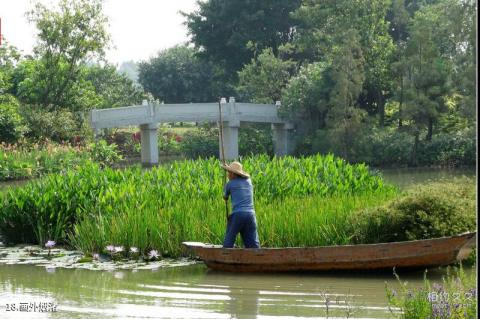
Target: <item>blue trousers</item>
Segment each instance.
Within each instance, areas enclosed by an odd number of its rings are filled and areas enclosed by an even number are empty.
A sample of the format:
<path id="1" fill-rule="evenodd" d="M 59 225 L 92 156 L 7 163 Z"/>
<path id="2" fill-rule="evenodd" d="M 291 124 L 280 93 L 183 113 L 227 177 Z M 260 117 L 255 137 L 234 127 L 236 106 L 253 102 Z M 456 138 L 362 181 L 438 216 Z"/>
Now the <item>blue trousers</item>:
<path id="1" fill-rule="evenodd" d="M 239 232 L 246 248 L 260 248 L 259 240 L 257 230 L 257 226 L 255 214 L 253 213 L 236 212 L 232 214 L 228 220 L 226 233 L 223 246 L 225 248 L 233 248 L 236 238 L 236 237 Z"/>

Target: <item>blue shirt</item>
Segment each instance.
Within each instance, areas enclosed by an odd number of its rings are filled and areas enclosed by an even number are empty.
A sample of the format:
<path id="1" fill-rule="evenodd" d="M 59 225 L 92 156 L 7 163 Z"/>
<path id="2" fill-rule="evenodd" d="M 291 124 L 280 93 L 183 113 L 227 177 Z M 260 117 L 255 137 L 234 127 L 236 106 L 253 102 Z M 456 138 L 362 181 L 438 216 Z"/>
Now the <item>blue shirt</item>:
<path id="1" fill-rule="evenodd" d="M 249 213 L 254 213 L 253 194 L 253 186 L 250 179 L 246 178 L 236 177 L 227 183 L 224 188 L 224 197 L 228 198 L 231 194 L 232 206 L 232 213 L 244 212 Z"/>

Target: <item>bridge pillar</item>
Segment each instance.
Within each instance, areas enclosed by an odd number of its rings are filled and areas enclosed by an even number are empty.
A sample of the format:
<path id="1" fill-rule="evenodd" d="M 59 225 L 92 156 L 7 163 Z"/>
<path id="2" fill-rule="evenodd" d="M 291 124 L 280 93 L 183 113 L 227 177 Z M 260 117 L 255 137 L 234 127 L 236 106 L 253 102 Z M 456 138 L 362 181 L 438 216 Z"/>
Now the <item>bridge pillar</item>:
<path id="1" fill-rule="evenodd" d="M 225 160 L 232 160 L 237 159 L 239 154 L 238 149 L 238 133 L 240 125 L 240 121 L 236 117 L 236 113 L 235 99 L 232 97 L 229 98 L 229 102 L 227 105 L 225 99 L 222 98 L 221 102 L 222 106 L 222 118 L 228 118 L 228 121 L 223 121 L 223 129 L 222 131 L 223 135 L 223 143 L 225 158 Z M 219 158 L 223 161 L 222 155 L 221 144 L 220 146 L 220 154 Z"/>
<path id="2" fill-rule="evenodd" d="M 159 164 L 158 143 L 158 139 L 157 135 L 158 123 L 152 124 L 144 124 L 140 125 L 141 137 L 141 158 L 142 166 L 146 167 L 150 167 Z"/>
<path id="3" fill-rule="evenodd" d="M 273 136 L 274 148 L 274 152 L 276 156 L 284 156 L 289 154 L 292 150 L 292 140 L 291 133 L 293 129 L 293 125 L 289 123 L 283 123 L 279 124 L 272 124 Z"/>
<path id="4" fill-rule="evenodd" d="M 238 149 L 238 132 L 240 124 L 239 121 L 229 121 L 223 123 L 223 132 L 224 146 L 225 160 L 230 160 L 237 159 L 239 154 Z M 220 159 L 223 160 L 221 153 L 220 149 Z"/>

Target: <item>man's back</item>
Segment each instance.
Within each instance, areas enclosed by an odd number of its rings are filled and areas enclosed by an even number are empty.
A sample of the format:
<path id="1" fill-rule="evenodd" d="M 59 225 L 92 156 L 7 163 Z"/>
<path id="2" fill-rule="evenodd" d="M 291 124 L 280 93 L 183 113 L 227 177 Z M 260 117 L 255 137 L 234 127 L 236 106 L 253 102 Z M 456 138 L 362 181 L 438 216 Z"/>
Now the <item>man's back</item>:
<path id="1" fill-rule="evenodd" d="M 243 178 L 239 177 L 231 180 L 227 183 L 224 192 L 224 197 L 231 195 L 232 201 L 232 213 L 247 212 L 254 213 L 253 192 L 253 186 L 251 180 L 248 178 Z"/>

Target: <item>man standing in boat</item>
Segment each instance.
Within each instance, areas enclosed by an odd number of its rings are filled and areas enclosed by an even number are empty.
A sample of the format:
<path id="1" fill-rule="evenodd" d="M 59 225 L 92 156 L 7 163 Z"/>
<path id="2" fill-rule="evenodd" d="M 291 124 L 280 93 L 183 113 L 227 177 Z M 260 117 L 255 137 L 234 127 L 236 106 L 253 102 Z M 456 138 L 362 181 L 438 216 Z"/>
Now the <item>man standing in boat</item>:
<path id="1" fill-rule="evenodd" d="M 246 248 L 260 248 L 259 240 L 257 230 L 257 226 L 253 200 L 253 186 L 249 174 L 243 171 L 241 163 L 235 161 L 230 164 L 221 165 L 228 173 L 229 180 L 224 189 L 224 199 L 226 202 L 231 195 L 232 207 L 232 213 L 228 216 L 227 229 L 223 245 L 224 248 L 233 248 L 236 238 L 239 232 Z"/>

